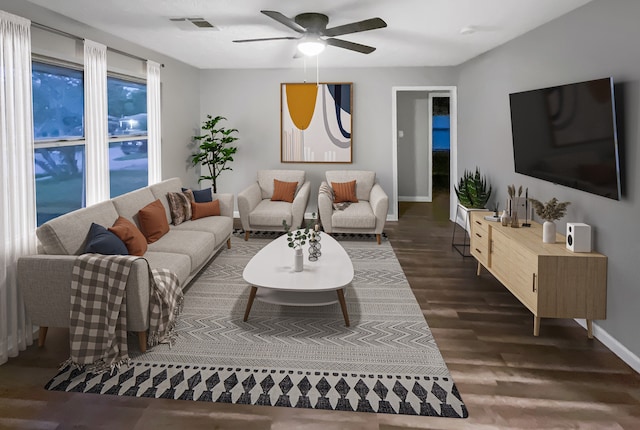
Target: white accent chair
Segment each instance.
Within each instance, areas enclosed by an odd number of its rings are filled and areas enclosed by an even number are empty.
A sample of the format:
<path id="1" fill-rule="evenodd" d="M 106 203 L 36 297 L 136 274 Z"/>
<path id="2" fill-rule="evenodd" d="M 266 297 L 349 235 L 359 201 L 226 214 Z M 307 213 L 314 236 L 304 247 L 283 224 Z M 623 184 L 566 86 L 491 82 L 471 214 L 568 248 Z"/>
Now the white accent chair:
<path id="1" fill-rule="evenodd" d="M 375 172 L 368 171 L 343 170 L 345 171 L 326 171 L 326 181 L 322 183 L 318 197 L 318 207 L 320 219 L 325 233 L 354 233 L 375 234 L 379 245 L 381 242 L 381 236 L 386 220 L 388 209 L 388 196 L 376 180 Z M 329 193 L 322 191 L 331 187 L 331 182 L 340 183 L 348 182 L 356 180 L 356 191 L 357 203 L 350 203 L 345 209 L 335 209 L 333 203 L 333 196 Z"/>
<path id="2" fill-rule="evenodd" d="M 282 223 L 284 219 L 293 230 L 299 228 L 302 224 L 310 193 L 310 182 L 305 180 L 305 172 L 301 170 L 259 170 L 257 174 L 257 181 L 241 192 L 237 196 L 239 212 L 242 226 L 245 232 L 245 242 L 249 237 L 250 231 L 284 231 Z M 274 179 L 285 182 L 298 182 L 293 204 L 283 201 L 271 201 L 274 191 Z"/>

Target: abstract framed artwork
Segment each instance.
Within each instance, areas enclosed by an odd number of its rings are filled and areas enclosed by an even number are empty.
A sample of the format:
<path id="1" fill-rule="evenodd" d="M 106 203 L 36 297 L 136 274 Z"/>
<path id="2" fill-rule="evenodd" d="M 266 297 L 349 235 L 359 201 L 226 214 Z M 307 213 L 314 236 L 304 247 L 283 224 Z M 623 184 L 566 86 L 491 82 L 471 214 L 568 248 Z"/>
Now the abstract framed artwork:
<path id="1" fill-rule="evenodd" d="M 353 104 L 352 83 L 281 83 L 281 163 L 352 163 L 352 112 Z"/>

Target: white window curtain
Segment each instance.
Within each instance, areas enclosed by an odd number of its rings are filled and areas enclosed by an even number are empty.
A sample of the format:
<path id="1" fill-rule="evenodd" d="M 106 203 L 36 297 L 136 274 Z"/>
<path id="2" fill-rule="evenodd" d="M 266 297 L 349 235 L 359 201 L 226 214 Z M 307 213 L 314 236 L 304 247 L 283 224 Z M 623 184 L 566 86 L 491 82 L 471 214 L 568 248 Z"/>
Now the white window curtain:
<path id="1" fill-rule="evenodd" d="M 84 79 L 85 101 L 85 113 L 86 165 L 85 169 L 86 181 L 86 206 L 110 199 L 109 169 L 108 122 L 107 87 L 107 46 L 88 40 L 84 40 Z"/>
<path id="2" fill-rule="evenodd" d="M 161 162 L 161 102 L 160 85 L 161 81 L 160 76 L 160 64 L 152 61 L 147 61 L 147 116 L 148 138 L 148 181 L 149 185 L 162 181 Z"/>
<path id="3" fill-rule="evenodd" d="M 33 328 L 26 313 L 20 292 L 17 287 L 16 268 L 18 257 L 36 253 L 35 229 L 36 225 L 33 130 L 32 121 L 31 72 L 31 40 L 29 20 L 0 11 L 0 179 L 2 186 L 0 197 L 0 289 L 0 364 L 15 356 L 33 342 Z"/>

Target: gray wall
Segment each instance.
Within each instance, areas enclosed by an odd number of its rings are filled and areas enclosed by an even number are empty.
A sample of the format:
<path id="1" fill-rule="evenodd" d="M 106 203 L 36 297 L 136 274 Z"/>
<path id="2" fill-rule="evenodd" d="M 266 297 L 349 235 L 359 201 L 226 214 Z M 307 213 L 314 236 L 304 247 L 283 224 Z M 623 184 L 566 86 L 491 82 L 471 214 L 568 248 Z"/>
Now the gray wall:
<path id="1" fill-rule="evenodd" d="M 225 116 L 227 125 L 239 129 L 238 151 L 233 164 L 233 171 L 223 173 L 219 179 L 219 190 L 236 194 L 255 180 L 257 169 L 301 169 L 307 171 L 307 177 L 312 183 L 312 191 L 307 212 L 314 212 L 317 207 L 317 192 L 326 170 L 353 169 L 376 170 L 378 180 L 391 199 L 393 190 L 392 141 L 392 86 L 452 85 L 455 81 L 455 74 L 451 68 L 418 68 L 324 69 L 320 67 L 320 82 L 353 82 L 353 164 L 280 163 L 280 83 L 304 82 L 303 69 L 221 70 L 203 70 L 200 74 L 201 102 L 200 106 L 201 120 L 208 114 Z M 311 80 L 316 81 L 314 72 Z"/>
<path id="2" fill-rule="evenodd" d="M 199 124 L 199 104 L 198 69 L 172 59 L 164 55 L 141 47 L 30 3 L 18 0 L 0 0 L 0 9 L 31 20 L 37 23 L 61 30 L 74 35 L 90 39 L 121 51 L 165 64 L 161 71 L 162 123 L 162 178 L 180 177 L 184 183 L 191 186 L 196 184 L 194 170 L 186 168 L 189 152 L 188 145 Z M 32 47 L 35 52 L 82 63 L 82 46 L 70 39 L 45 31 L 32 28 Z M 109 52 L 108 57 L 108 68 L 138 76 L 145 76 L 140 62 Z"/>
<path id="3" fill-rule="evenodd" d="M 461 66 L 458 87 L 459 115 L 459 171 L 478 165 L 498 192 L 495 198 L 504 206 L 507 185 L 512 183 L 529 188 L 529 195 L 545 201 L 553 197 L 572 202 L 567 215 L 558 222 L 558 231 L 564 233 L 567 222 L 586 222 L 594 228 L 595 249 L 608 256 L 608 276 L 607 319 L 596 323 L 634 354 L 640 357 L 640 339 L 638 335 L 640 296 L 640 268 L 637 250 L 640 239 L 638 216 L 640 212 L 638 165 L 638 126 L 640 94 L 640 29 L 637 20 L 640 15 L 640 3 L 635 0 L 597 0 Z M 626 154 L 626 195 L 619 202 L 514 173 L 508 93 L 512 92 L 598 78 L 608 76 L 623 87 L 621 112 L 626 119 L 623 142 Z"/>
<path id="4" fill-rule="evenodd" d="M 428 169 L 429 109 L 429 96 L 427 91 L 399 91 L 397 97 L 397 130 L 403 132 L 403 137 L 398 136 L 398 166 L 403 167 L 398 169 L 398 197 L 406 197 L 410 201 L 414 198 L 423 198 L 430 197 L 431 185 L 431 173 Z"/>

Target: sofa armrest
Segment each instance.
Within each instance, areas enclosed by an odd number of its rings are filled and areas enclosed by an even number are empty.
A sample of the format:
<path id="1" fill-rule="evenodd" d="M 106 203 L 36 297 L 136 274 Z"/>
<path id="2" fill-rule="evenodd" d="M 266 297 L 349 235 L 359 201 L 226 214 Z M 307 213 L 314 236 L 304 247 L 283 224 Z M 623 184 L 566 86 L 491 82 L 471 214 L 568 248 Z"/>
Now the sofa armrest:
<path id="1" fill-rule="evenodd" d="M 19 258 L 17 266 L 17 277 L 18 287 L 22 294 L 27 312 L 33 324 L 45 327 L 69 327 L 71 283 L 73 266 L 77 256 L 73 255 L 44 255 L 27 256 Z M 149 314 L 149 276 L 148 263 L 143 259 L 137 259 L 133 265 L 126 285 L 127 297 L 127 330 L 132 331 L 143 331 L 148 328 Z"/>
<path id="2" fill-rule="evenodd" d="M 250 230 L 249 215 L 262 200 L 262 195 L 261 190 L 257 182 L 255 182 L 239 193 L 237 197 L 238 203 L 238 207 L 243 229 L 246 231 Z"/>
<path id="3" fill-rule="evenodd" d="M 371 190 L 370 197 L 369 201 L 372 207 L 372 209 L 376 218 L 376 223 L 375 234 L 381 234 L 383 230 L 385 224 L 388 211 L 388 196 L 379 184 L 380 183 L 375 183 Z"/>
<path id="4" fill-rule="evenodd" d="M 212 196 L 213 200 L 218 199 L 220 203 L 220 208 L 221 216 L 225 216 L 228 217 L 233 218 L 234 206 L 234 195 L 230 193 L 213 193 Z"/>
<path id="5" fill-rule="evenodd" d="M 304 220 L 304 216 L 305 212 L 308 202 L 310 194 L 310 188 L 311 184 L 310 181 L 306 181 L 302 186 L 294 198 L 292 205 L 292 228 L 300 228 Z"/>
<path id="6" fill-rule="evenodd" d="M 331 219 L 333 212 L 333 202 L 330 196 L 326 193 L 320 192 L 318 195 L 318 208 L 320 221 L 325 232 L 330 233 L 332 232 L 332 228 Z M 320 188 L 323 188 L 323 186 L 328 186 L 327 182 L 323 181 Z"/>

